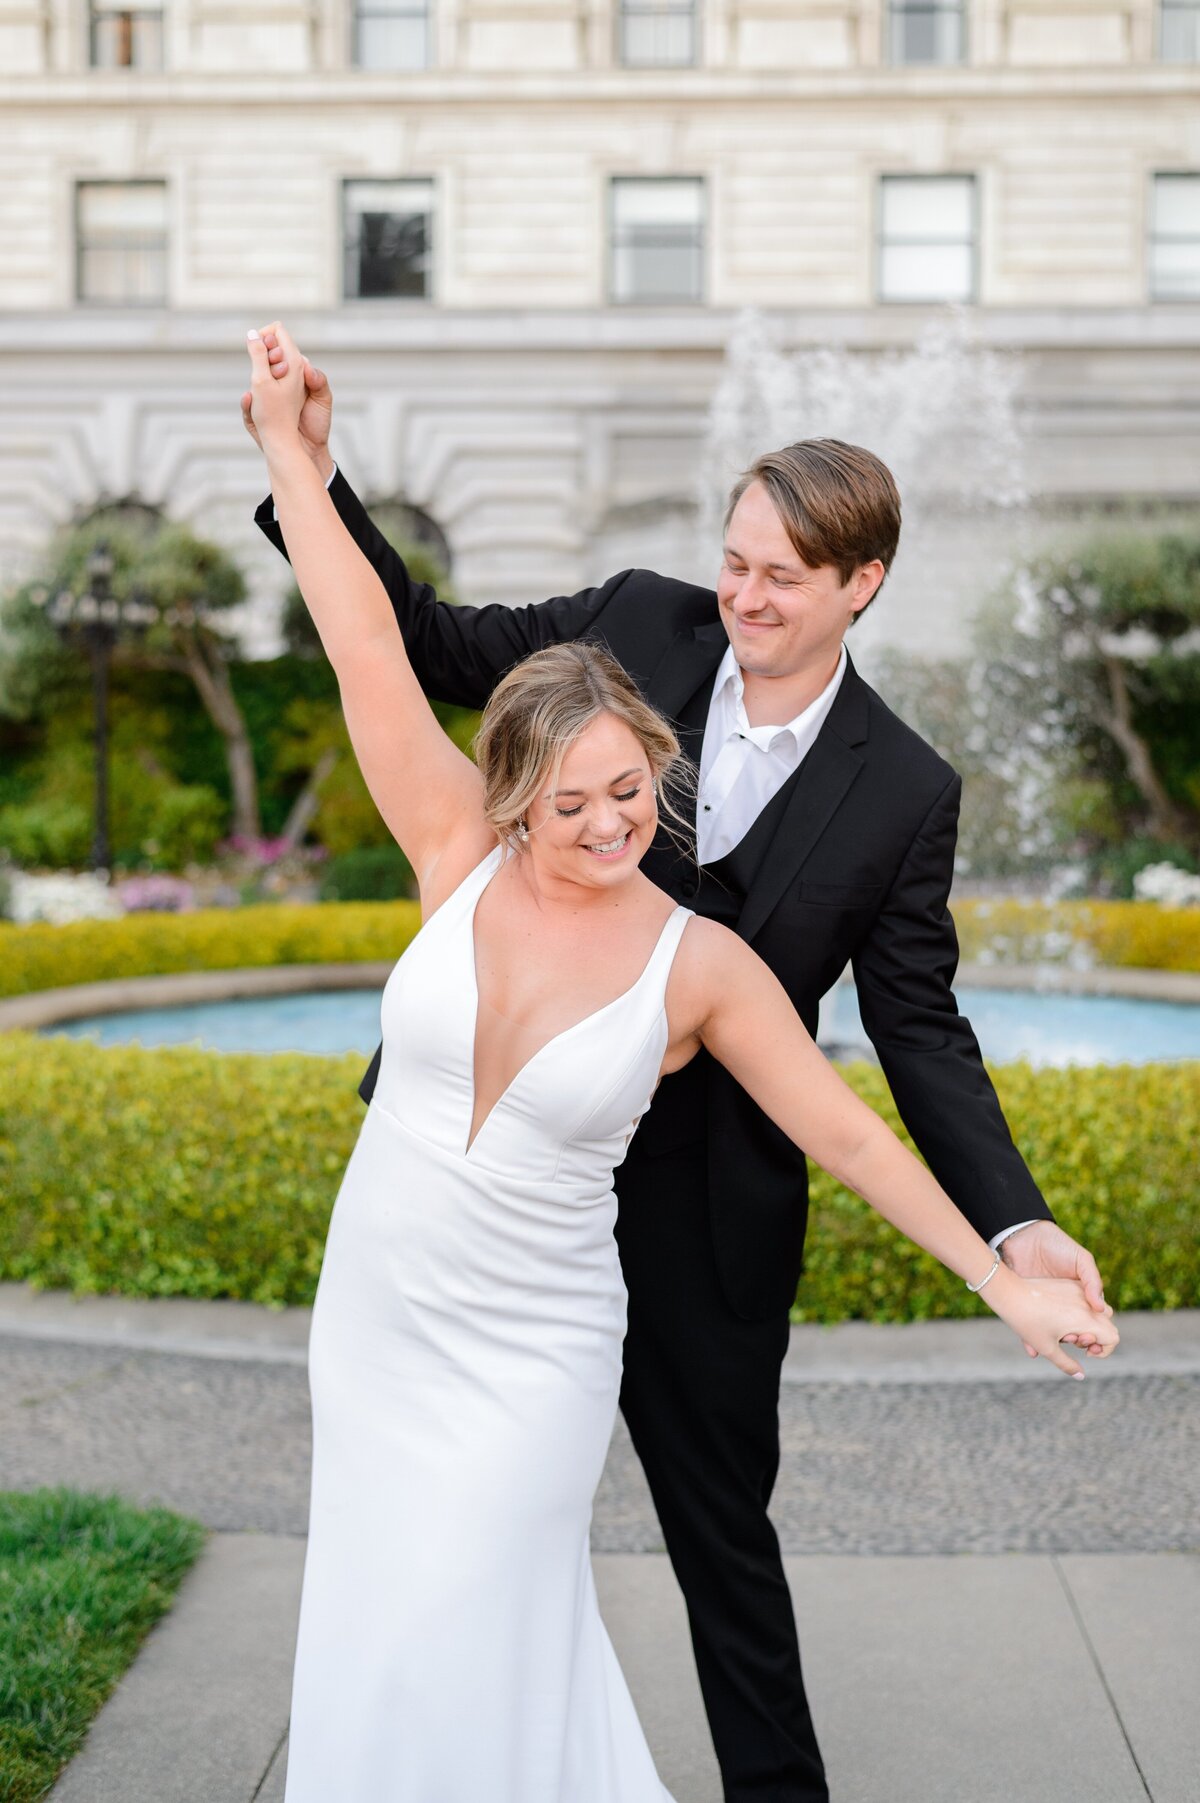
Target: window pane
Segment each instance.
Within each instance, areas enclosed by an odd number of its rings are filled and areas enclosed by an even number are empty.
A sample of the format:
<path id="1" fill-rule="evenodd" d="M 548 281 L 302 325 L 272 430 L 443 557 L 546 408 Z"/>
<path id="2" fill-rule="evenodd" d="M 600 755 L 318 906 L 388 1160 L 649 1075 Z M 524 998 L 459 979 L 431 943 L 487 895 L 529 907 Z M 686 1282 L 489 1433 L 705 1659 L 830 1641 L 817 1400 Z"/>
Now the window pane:
<path id="1" fill-rule="evenodd" d="M 638 232 L 614 248 L 614 294 L 618 301 L 657 304 L 698 301 L 702 295 L 701 247 L 693 238 L 681 235 L 675 236 L 665 229 L 656 235 L 641 227 Z"/>
<path id="2" fill-rule="evenodd" d="M 148 183 L 83 183 L 78 187 L 80 226 L 89 236 L 164 231 L 166 224 L 166 184 Z"/>
<path id="3" fill-rule="evenodd" d="M 622 8 L 620 19 L 621 60 L 626 64 L 638 66 L 686 66 L 694 63 L 696 39 L 694 9 L 689 0 L 683 0 L 683 4 L 653 4 L 629 4 Z"/>
<path id="4" fill-rule="evenodd" d="M 430 258 L 432 182 L 352 182 L 345 185 L 345 292 L 348 298 L 425 298 L 430 293 Z"/>
<path id="5" fill-rule="evenodd" d="M 883 234 L 886 239 L 913 238 L 936 240 L 952 240 L 972 236 L 973 177 L 892 178 L 884 177 L 882 185 L 882 208 Z"/>
<path id="6" fill-rule="evenodd" d="M 655 226 L 663 224 L 698 225 L 702 217 L 703 196 L 702 185 L 699 180 L 678 180 L 660 181 L 617 178 L 613 187 L 615 221 L 618 227 L 634 226 L 643 223 Z"/>
<path id="7" fill-rule="evenodd" d="M 1161 13 L 1160 52 L 1163 61 L 1188 62 L 1200 61 L 1200 5 L 1164 4 Z"/>
<path id="8" fill-rule="evenodd" d="M 376 70 L 413 70 L 426 68 L 428 62 L 428 21 L 424 6 L 406 7 L 361 6 L 356 16 L 354 58 L 358 67 Z"/>
<path id="9" fill-rule="evenodd" d="M 1153 297 L 1159 299 L 1189 299 L 1200 298 L 1200 236 L 1192 241 L 1157 243 L 1151 246 L 1151 288 Z"/>
<path id="10" fill-rule="evenodd" d="M 921 4 L 893 4 L 891 16 L 891 55 L 893 62 L 904 64 L 951 64 L 963 61 L 965 35 L 961 8 L 953 5 Z"/>
<path id="11" fill-rule="evenodd" d="M 1160 176 L 1154 180 L 1154 228 L 1157 233 L 1166 234 L 1200 235 L 1200 175 Z"/>
<path id="12" fill-rule="evenodd" d="M 934 244 L 888 245 L 882 246 L 880 274 L 881 298 L 891 301 L 966 301 L 973 298 L 973 264 L 971 244 L 956 245 Z"/>
<path id="13" fill-rule="evenodd" d="M 91 62 L 93 67 L 102 68 L 132 67 L 158 69 L 163 66 L 163 26 L 161 9 L 149 7 L 137 8 L 116 4 L 114 0 L 92 0 L 91 23 Z"/>

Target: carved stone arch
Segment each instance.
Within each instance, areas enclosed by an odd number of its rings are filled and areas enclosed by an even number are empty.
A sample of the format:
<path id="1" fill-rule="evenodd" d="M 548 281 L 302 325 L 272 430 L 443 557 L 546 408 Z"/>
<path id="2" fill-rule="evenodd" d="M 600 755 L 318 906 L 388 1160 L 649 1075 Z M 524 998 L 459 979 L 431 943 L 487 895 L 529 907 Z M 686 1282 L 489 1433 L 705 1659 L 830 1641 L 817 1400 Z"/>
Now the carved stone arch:
<path id="1" fill-rule="evenodd" d="M 392 543 L 416 544 L 425 549 L 447 577 L 452 574 L 453 555 L 448 536 L 432 515 L 415 504 L 394 496 L 386 496 L 373 501 L 369 505 L 370 516 L 376 525 Z"/>

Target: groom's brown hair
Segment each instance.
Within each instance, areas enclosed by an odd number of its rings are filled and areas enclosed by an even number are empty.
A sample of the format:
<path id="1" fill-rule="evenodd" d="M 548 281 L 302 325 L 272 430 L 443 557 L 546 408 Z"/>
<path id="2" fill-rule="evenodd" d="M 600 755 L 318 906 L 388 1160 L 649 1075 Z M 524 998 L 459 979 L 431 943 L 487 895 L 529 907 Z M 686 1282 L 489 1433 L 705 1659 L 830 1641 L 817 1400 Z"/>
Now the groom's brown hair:
<path id="1" fill-rule="evenodd" d="M 756 480 L 763 485 L 799 557 L 811 568 L 833 565 L 845 585 L 860 566 L 878 559 L 887 573 L 895 556 L 901 527 L 901 503 L 895 481 L 885 464 L 869 450 L 832 438 L 804 440 L 759 457 L 734 483 L 723 522 L 726 531 L 735 507 L 747 488 Z"/>

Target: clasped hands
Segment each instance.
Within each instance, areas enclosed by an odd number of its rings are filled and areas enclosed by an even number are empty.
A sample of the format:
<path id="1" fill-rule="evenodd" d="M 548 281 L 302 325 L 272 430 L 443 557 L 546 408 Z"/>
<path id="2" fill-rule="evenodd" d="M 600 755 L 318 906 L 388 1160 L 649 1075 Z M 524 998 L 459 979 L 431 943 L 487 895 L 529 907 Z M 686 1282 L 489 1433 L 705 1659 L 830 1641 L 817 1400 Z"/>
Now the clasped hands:
<path id="1" fill-rule="evenodd" d="M 280 321 L 276 321 L 246 336 L 253 371 L 251 388 L 240 397 L 243 425 L 260 449 L 265 449 L 262 431 L 290 425 L 326 482 L 335 467 L 328 448 L 334 398 L 326 375 L 301 354 Z M 1003 1262 L 1015 1275 L 1030 1280 L 1065 1280 L 1077 1285 L 1086 1305 L 1098 1319 L 1096 1329 L 1064 1333 L 1061 1343 L 1073 1345 L 1092 1358 L 1105 1356 L 1116 1343 L 1116 1329 L 1109 1326 L 1114 1312 L 1104 1299 L 1102 1280 L 1093 1256 L 1051 1221 L 1035 1221 L 1011 1234 L 999 1247 Z M 1028 1356 L 1039 1357 L 1036 1347 L 1023 1341 Z"/>

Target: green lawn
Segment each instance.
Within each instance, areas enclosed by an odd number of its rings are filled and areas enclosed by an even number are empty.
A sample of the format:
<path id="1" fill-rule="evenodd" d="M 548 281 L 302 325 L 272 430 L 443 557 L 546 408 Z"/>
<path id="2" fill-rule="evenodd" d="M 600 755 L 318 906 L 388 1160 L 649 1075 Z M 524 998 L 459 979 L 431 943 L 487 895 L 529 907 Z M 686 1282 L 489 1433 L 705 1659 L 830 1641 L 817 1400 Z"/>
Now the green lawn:
<path id="1" fill-rule="evenodd" d="M 131 1661 L 150 1627 L 170 1608 L 178 1584 L 203 1547 L 207 1531 L 200 1523 L 159 1508 L 141 1510 L 114 1496 L 92 1496 L 61 1487 L 25 1493 L 0 1492 L 0 1803 L 33 1803 L 44 1797 L 82 1742 L 91 1721 Z"/>

